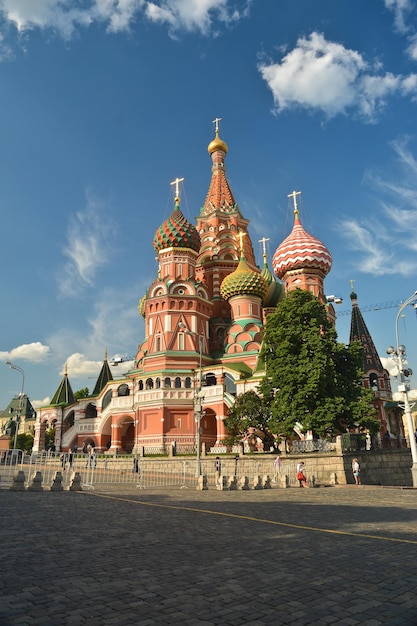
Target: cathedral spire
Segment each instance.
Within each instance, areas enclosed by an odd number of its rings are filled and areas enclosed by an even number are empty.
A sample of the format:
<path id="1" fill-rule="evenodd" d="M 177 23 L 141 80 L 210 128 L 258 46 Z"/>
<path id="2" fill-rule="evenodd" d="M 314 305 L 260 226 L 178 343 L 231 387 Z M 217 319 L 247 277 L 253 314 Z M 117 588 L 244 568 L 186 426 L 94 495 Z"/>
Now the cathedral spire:
<path id="1" fill-rule="evenodd" d="M 219 123 L 222 118 L 216 118 L 212 121 L 215 125 L 215 139 L 210 142 L 208 147 L 208 151 L 212 159 L 212 176 L 211 181 L 206 199 L 200 213 L 201 216 L 206 216 L 219 211 L 223 213 L 234 213 L 239 212 L 239 210 L 226 176 L 225 157 L 228 151 L 228 145 L 219 136 Z"/>

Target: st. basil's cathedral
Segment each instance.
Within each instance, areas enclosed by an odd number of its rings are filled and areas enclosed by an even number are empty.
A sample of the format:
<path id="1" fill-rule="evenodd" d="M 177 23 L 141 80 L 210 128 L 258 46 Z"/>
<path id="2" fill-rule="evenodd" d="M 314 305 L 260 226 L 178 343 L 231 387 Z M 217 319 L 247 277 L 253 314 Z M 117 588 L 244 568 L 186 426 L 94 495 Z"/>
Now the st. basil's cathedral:
<path id="1" fill-rule="evenodd" d="M 138 309 L 145 322 L 145 340 L 138 348 L 132 369 L 121 379 L 114 379 L 106 355 L 92 394 L 86 398 L 75 400 L 67 370 L 49 405 L 37 410 L 34 451 L 44 450 L 46 429 L 55 428 L 55 450 L 80 449 L 90 442 L 98 452 L 159 453 L 175 448 L 179 454 L 196 451 L 197 425 L 200 420 L 200 441 L 206 451 L 222 452 L 227 433 L 223 422 L 237 395 L 256 388 L 265 372 L 260 357 L 262 329 L 268 314 L 274 311 L 288 291 L 298 288 L 310 291 L 327 307 L 329 319 L 335 324 L 335 311 L 325 297 L 324 280 L 331 268 L 332 258 L 327 247 L 303 228 L 297 205 L 298 192 L 290 193 L 294 207 L 294 222 L 290 234 L 277 248 L 272 259 L 272 272 L 268 265 L 265 243 L 263 239 L 263 268 L 257 266 L 252 243 L 248 230 L 249 220 L 242 215 L 227 178 L 225 164 L 228 146 L 219 136 L 219 125 L 215 120 L 215 137 L 208 147 L 212 165 L 211 179 L 206 198 L 194 225 L 185 218 L 181 210 L 180 191 L 181 178 L 174 181 L 175 197 L 172 213 L 156 230 L 153 241 L 158 261 L 158 274 L 139 304 Z M 351 340 L 359 339 L 364 347 L 365 385 L 373 387 L 382 430 L 401 428 L 394 410 L 390 418 L 385 409 L 392 405 L 389 375 L 382 366 L 371 337 L 357 305 L 357 295 L 352 291 L 352 313 Z"/>

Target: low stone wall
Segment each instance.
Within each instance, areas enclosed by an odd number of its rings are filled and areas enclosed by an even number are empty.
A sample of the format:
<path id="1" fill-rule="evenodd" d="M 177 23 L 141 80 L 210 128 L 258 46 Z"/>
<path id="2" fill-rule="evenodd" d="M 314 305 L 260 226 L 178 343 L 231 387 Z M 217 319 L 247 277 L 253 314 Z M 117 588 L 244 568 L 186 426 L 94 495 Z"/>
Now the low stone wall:
<path id="1" fill-rule="evenodd" d="M 352 458 L 357 458 L 361 468 L 361 480 L 364 484 L 373 485 L 396 486 L 412 486 L 412 477 L 411 470 L 412 462 L 411 451 L 408 449 L 395 449 L 391 450 L 379 450 L 356 453 L 344 454 L 345 471 L 347 478 L 347 483 L 354 483 L 351 468 L 351 464 Z"/>
<path id="2" fill-rule="evenodd" d="M 361 468 L 361 478 L 364 485 L 403 486 L 412 486 L 411 466 L 412 462 L 410 449 L 394 449 L 392 450 L 383 450 L 352 452 L 342 454 L 328 453 L 313 453 L 281 455 L 279 477 L 288 476 L 290 486 L 298 485 L 296 478 L 296 469 L 299 462 L 304 461 L 306 477 L 310 482 L 314 476 L 316 485 L 354 484 L 354 480 L 351 466 L 353 458 L 357 457 Z M 253 464 L 256 459 L 256 472 L 263 475 L 275 476 L 274 463 L 276 455 L 257 455 L 245 455 L 239 458 L 239 474 L 253 475 Z M 222 458 L 222 463 L 227 474 L 226 464 Z"/>

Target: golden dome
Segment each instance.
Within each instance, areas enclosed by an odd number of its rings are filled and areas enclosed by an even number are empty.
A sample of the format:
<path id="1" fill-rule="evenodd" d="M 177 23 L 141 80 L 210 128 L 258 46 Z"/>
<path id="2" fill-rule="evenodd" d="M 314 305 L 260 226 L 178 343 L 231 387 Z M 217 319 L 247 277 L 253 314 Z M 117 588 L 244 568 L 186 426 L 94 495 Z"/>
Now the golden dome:
<path id="1" fill-rule="evenodd" d="M 220 150 L 227 154 L 228 150 L 228 147 L 226 143 L 227 142 L 225 142 L 219 138 L 219 134 L 217 129 L 216 132 L 216 136 L 214 140 L 212 140 L 208 146 L 208 151 L 210 155 L 214 153 L 215 151 Z"/>

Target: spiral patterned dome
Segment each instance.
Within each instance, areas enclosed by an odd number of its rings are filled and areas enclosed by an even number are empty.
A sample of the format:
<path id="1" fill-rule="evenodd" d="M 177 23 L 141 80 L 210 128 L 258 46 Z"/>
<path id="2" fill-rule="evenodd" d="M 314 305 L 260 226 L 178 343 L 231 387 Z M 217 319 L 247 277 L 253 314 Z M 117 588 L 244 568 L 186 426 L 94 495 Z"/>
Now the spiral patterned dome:
<path id="1" fill-rule="evenodd" d="M 225 300 L 228 300 L 234 296 L 247 294 L 257 296 L 263 300 L 267 294 L 269 287 L 267 282 L 261 274 L 251 270 L 247 264 L 246 259 L 242 256 L 236 270 L 224 278 L 220 287 L 220 293 Z"/>
<path id="2" fill-rule="evenodd" d="M 172 247 L 187 248 L 198 252 L 201 244 L 199 235 L 194 225 L 189 222 L 183 215 L 180 209 L 178 201 L 171 215 L 157 230 L 154 236 L 153 245 L 157 252 L 164 249 Z"/>
<path id="3" fill-rule="evenodd" d="M 295 212 L 295 222 L 291 233 L 280 245 L 276 250 L 272 260 L 273 270 L 276 276 L 281 279 L 289 271 L 300 269 L 312 269 L 321 271 L 326 276 L 332 267 L 332 258 L 330 252 L 322 242 L 305 231 L 302 225 L 297 212 Z"/>

